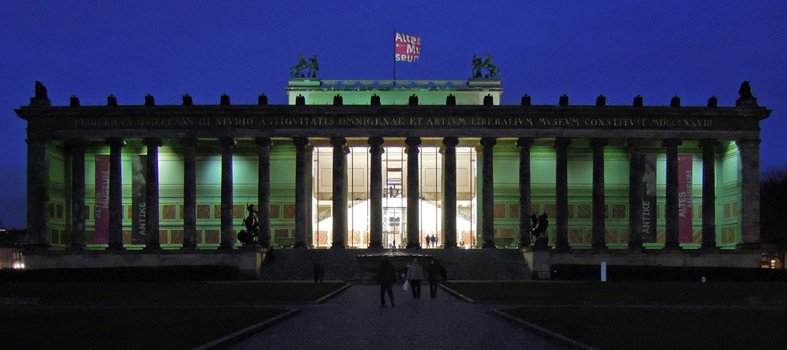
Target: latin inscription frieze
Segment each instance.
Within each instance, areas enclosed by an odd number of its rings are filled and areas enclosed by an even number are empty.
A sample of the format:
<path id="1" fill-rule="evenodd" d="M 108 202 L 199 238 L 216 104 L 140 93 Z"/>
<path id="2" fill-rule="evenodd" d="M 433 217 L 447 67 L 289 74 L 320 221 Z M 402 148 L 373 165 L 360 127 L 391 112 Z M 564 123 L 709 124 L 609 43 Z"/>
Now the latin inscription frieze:
<path id="1" fill-rule="evenodd" d="M 284 116 L 280 117 L 262 116 L 244 116 L 146 117 L 83 117 L 60 119 L 53 123 L 40 124 L 41 127 L 80 129 L 127 129 L 150 128 L 170 129 L 185 128 L 262 128 L 266 129 L 287 128 L 420 128 L 430 129 L 451 128 L 512 128 L 517 129 L 550 128 L 589 129 L 599 128 L 630 129 L 710 129 L 729 126 L 729 122 L 720 124 L 713 118 L 680 118 L 612 117 L 510 116 L 488 117 L 454 116 Z"/>

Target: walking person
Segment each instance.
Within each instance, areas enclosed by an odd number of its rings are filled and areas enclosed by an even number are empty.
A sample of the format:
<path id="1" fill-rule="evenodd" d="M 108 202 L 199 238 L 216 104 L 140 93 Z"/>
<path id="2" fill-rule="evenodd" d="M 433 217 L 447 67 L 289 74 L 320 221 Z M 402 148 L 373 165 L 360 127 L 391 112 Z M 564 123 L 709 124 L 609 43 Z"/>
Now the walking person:
<path id="1" fill-rule="evenodd" d="M 427 273 L 429 285 L 430 296 L 433 300 L 436 296 L 437 290 L 438 285 L 441 280 L 446 280 L 446 271 L 442 265 L 437 264 L 435 260 L 431 260 L 427 268 Z"/>
<path id="2" fill-rule="evenodd" d="M 416 258 L 414 258 L 411 263 L 408 267 L 406 278 L 409 282 L 411 291 L 412 291 L 413 299 L 420 299 L 421 285 L 421 281 L 424 277 L 424 273 L 423 268 Z"/>
<path id="3" fill-rule="evenodd" d="M 321 262 L 316 262 L 313 267 L 313 271 L 314 283 L 322 283 L 325 272 L 325 270 Z"/>
<path id="4" fill-rule="evenodd" d="M 390 301 L 391 307 L 395 307 L 393 293 L 392 288 L 397 279 L 396 271 L 393 265 L 388 257 L 384 257 L 380 265 L 378 273 L 378 280 L 380 284 L 380 292 L 381 308 L 384 308 L 386 304 L 385 301 L 385 294 L 387 293 Z"/>

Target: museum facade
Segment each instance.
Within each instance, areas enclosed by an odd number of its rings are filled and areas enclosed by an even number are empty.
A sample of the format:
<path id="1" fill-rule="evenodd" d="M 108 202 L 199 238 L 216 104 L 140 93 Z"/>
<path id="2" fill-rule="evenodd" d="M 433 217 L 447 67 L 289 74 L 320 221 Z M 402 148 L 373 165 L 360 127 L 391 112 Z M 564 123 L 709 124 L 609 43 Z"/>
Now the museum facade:
<path id="1" fill-rule="evenodd" d="M 110 95 L 105 106 L 83 106 L 72 96 L 69 106 L 52 106 L 43 85 L 38 84 L 30 104 L 15 111 L 28 123 L 28 246 L 56 250 L 83 251 L 233 250 L 242 244 L 235 239 L 251 209 L 259 219 L 259 243 L 262 247 L 345 248 L 523 248 L 531 246 L 531 231 L 538 215 L 548 218 L 546 246 L 553 252 L 677 250 L 711 251 L 759 248 L 759 123 L 772 112 L 758 105 L 746 81 L 734 106 L 723 107 L 711 96 L 706 106 L 682 106 L 677 96 L 667 106 L 646 106 L 638 95 L 630 106 L 608 105 L 600 95 L 594 105 L 572 105 L 564 94 L 555 105 L 534 105 L 526 94 L 519 105 L 499 105 L 502 87 L 498 79 L 431 81 L 333 80 L 291 78 L 287 87 L 288 105 L 269 105 L 261 94 L 256 105 L 236 105 L 224 94 L 215 105 L 195 105 L 187 94 L 179 105 L 160 105 L 148 94 L 143 105 L 121 105 Z"/>

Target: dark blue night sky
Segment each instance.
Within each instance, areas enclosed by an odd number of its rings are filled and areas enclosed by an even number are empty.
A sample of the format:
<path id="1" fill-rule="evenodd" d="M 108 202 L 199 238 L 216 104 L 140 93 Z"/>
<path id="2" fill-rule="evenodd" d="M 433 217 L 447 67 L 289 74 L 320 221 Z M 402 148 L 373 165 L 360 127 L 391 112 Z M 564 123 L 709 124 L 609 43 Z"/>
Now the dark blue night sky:
<path id="1" fill-rule="evenodd" d="M 83 105 L 104 105 L 108 94 L 117 96 L 120 104 L 142 104 L 146 93 L 154 94 L 157 104 L 179 104 L 182 94 L 192 94 L 195 104 L 217 104 L 222 93 L 230 94 L 233 104 L 255 104 L 258 93 L 268 94 L 271 103 L 284 104 L 288 70 L 298 53 L 318 55 L 323 79 L 390 79 L 392 75 L 394 30 L 422 36 L 422 50 L 419 62 L 397 64 L 397 79 L 468 79 L 472 55 L 493 54 L 495 64 L 501 68 L 504 104 L 516 104 L 525 92 L 533 97 L 533 104 L 557 104 L 560 94 L 569 94 L 572 104 L 593 104 L 597 95 L 606 94 L 608 104 L 630 105 L 635 95 L 644 95 L 646 105 L 667 105 L 673 95 L 681 96 L 683 105 L 705 105 L 709 96 L 718 96 L 720 106 L 734 105 L 740 83 L 748 79 L 759 102 L 775 111 L 762 125 L 762 170 L 786 164 L 787 119 L 787 1 L 574 1 L 487 1 L 483 2 L 437 1 L 227 1 L 83 1 L 73 2 L 0 0 L 0 145 L 3 165 L 0 169 L 0 220 L 6 226 L 25 226 L 26 172 L 25 124 L 12 110 L 29 102 L 36 79 L 47 85 L 53 105 L 67 105 L 70 95 L 78 95 Z"/>

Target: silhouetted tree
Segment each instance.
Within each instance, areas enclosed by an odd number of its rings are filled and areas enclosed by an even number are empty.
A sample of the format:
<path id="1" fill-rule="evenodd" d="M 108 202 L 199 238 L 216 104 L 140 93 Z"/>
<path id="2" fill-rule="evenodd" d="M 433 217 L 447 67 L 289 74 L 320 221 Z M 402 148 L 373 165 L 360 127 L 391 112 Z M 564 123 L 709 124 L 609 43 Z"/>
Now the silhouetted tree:
<path id="1" fill-rule="evenodd" d="M 761 204 L 760 208 L 761 230 L 761 238 L 763 243 L 767 243 L 776 244 L 783 247 L 787 244 L 787 163 L 779 168 L 771 168 L 764 172 L 761 181 Z"/>

